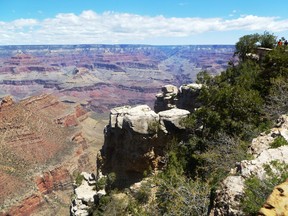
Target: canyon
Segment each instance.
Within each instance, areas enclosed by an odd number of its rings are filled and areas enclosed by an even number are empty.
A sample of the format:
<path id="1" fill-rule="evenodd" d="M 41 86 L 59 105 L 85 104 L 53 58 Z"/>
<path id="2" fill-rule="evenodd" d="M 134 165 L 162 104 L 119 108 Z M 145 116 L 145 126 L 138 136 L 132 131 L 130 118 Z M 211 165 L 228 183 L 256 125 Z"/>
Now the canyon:
<path id="1" fill-rule="evenodd" d="M 104 172 L 114 172 L 126 174 L 122 178 L 132 175 L 137 178 L 143 171 L 151 166 L 155 169 L 161 169 L 163 156 L 162 148 L 169 137 L 171 122 L 171 113 L 165 113 L 167 107 L 172 108 L 178 106 L 185 108 L 190 107 L 186 99 L 197 95 L 198 87 L 186 85 L 182 89 L 182 99 L 174 101 L 174 93 L 171 84 L 178 85 L 184 83 L 192 83 L 199 71 L 206 70 L 212 74 L 217 74 L 226 69 L 229 61 L 234 51 L 234 46 L 209 45 L 205 46 L 159 46 L 137 45 L 63 45 L 43 46 L 0 46 L 0 96 L 1 100 L 0 113 L 0 136 L 1 140 L 0 149 L 0 215 L 68 215 L 70 201 L 73 194 L 73 182 L 81 172 L 96 173 L 96 155 L 103 144 L 106 152 Z M 154 113 L 153 109 L 156 96 L 155 110 L 165 112 L 156 118 L 162 119 L 162 144 L 151 149 L 148 144 L 145 159 L 140 155 L 133 155 L 128 160 L 135 161 L 134 157 L 142 159 L 136 167 L 128 166 L 124 159 L 114 168 L 115 155 L 111 155 L 111 143 L 115 143 L 122 137 L 129 141 L 131 133 L 137 133 L 137 126 L 127 134 L 122 134 L 120 126 L 110 122 L 110 129 L 106 127 L 105 134 L 109 134 L 111 140 L 104 140 L 103 129 L 107 124 L 110 110 L 115 113 L 115 120 L 119 123 L 122 115 L 128 114 L 113 108 L 128 104 L 132 106 L 142 104 L 149 104 L 142 108 L 145 117 L 147 112 Z M 154 132 L 149 131 L 145 136 L 153 143 L 156 141 Z M 138 122 L 133 113 L 129 112 L 130 120 L 127 124 L 134 124 Z M 157 94 L 162 86 L 166 86 L 161 94 Z M 131 151 L 128 144 L 123 151 Z M 145 146 L 134 146 L 133 151 Z M 186 116 L 189 112 L 180 114 Z M 158 130 L 155 124 L 153 130 Z M 150 158 L 148 164 L 144 161 Z"/>
<path id="2" fill-rule="evenodd" d="M 234 46 L 230 45 L 208 45 L 174 46 L 125 45 L 41 45 L 35 46 L 0 46 L 0 97 L 7 95 L 12 95 L 16 100 L 20 100 L 30 96 L 38 95 L 42 93 L 52 93 L 62 100 L 70 103 L 74 103 L 78 102 L 91 110 L 100 113 L 108 113 L 111 108 L 127 104 L 131 105 L 142 104 L 147 104 L 153 106 L 155 96 L 159 91 L 161 87 L 167 84 L 172 84 L 178 86 L 195 81 L 196 76 L 199 71 L 206 70 L 213 74 L 217 74 L 226 69 L 231 58 L 234 52 Z"/>

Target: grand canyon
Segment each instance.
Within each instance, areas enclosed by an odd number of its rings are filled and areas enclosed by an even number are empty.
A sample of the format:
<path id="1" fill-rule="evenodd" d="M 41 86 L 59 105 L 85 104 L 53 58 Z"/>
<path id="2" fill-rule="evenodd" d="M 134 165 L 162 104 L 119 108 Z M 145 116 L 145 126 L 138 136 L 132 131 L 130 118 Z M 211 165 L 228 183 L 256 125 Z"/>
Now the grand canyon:
<path id="1" fill-rule="evenodd" d="M 0 215 L 68 215 L 70 202 L 73 190 L 73 180 L 81 171 L 96 172 L 96 154 L 104 143 L 103 132 L 104 125 L 108 124 L 109 110 L 117 106 L 147 104 L 153 109 L 156 94 L 160 91 L 162 86 L 170 84 L 178 86 L 195 81 L 198 72 L 205 70 L 214 75 L 218 74 L 226 68 L 234 53 L 234 46 L 226 45 L 159 46 L 139 45 L 47 45 L 27 46 L 0 46 L 0 97 L 2 101 L 0 109 L 0 136 L 1 140 L 0 149 Z"/>

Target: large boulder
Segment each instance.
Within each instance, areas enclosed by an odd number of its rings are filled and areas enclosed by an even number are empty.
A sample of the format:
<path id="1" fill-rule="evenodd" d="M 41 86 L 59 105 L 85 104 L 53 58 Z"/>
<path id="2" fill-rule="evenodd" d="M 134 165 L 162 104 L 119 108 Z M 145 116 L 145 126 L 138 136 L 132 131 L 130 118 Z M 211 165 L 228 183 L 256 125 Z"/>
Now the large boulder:
<path id="1" fill-rule="evenodd" d="M 130 109 L 126 114 L 123 119 L 123 125 L 126 129 L 130 129 L 137 133 L 144 134 L 148 134 L 154 132 L 149 129 L 149 126 L 151 129 L 151 125 L 158 124 L 159 120 L 159 116 L 155 112 L 151 110 L 149 106 L 145 105 L 140 105 Z"/>
<path id="2" fill-rule="evenodd" d="M 176 102 L 176 106 L 179 108 L 189 110 L 190 112 L 194 112 L 193 111 L 201 106 L 200 102 L 198 101 L 197 100 L 198 97 L 202 88 L 202 84 L 190 83 L 192 84 L 188 84 L 180 86 L 179 90 L 178 99 Z"/>
<path id="3" fill-rule="evenodd" d="M 159 112 L 158 114 L 160 118 L 160 123 L 163 127 L 166 133 L 170 131 L 170 132 L 180 130 L 186 128 L 181 124 L 181 120 L 182 120 L 190 114 L 190 112 L 186 110 L 182 109 L 175 108 L 168 110 Z"/>

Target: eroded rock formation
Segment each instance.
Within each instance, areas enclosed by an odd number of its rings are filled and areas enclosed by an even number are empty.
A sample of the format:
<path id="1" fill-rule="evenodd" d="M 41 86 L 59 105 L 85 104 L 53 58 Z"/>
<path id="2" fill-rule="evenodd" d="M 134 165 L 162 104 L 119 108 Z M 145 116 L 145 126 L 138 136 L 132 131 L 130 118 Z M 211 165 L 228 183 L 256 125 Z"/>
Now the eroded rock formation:
<path id="1" fill-rule="evenodd" d="M 201 90 L 202 86 L 201 84 L 191 83 L 192 84 L 183 85 L 178 89 L 176 86 L 172 85 L 166 85 L 161 88 L 162 92 L 157 94 L 156 96 L 156 100 L 154 106 L 155 113 L 156 112 L 158 112 L 174 108 L 177 108 L 189 110 L 190 112 L 194 112 L 195 108 L 199 108 L 200 106 L 199 102 L 197 101 L 197 97 L 198 97 Z"/>
<path id="2" fill-rule="evenodd" d="M 143 177 L 143 172 L 148 170 L 153 171 L 160 169 L 165 163 L 166 158 L 164 152 L 165 148 L 171 139 L 173 134 L 179 133 L 183 132 L 183 128 L 179 122 L 190 113 L 189 111 L 176 108 L 161 112 L 157 114 L 146 105 L 138 105 L 140 106 L 133 107 L 127 106 L 115 108 L 111 110 L 109 126 L 107 125 L 104 132 L 105 140 L 104 144 L 101 150 L 101 154 L 98 158 L 98 168 L 105 174 L 112 172 L 116 173 L 117 178 L 123 178 L 129 185 L 128 181 L 137 181 L 136 179 Z"/>
<path id="3" fill-rule="evenodd" d="M 96 191 L 95 187 L 96 183 L 95 175 L 86 173 L 87 172 L 82 172 L 81 175 L 83 178 L 79 186 L 75 188 L 74 192 L 75 196 L 75 198 L 72 203 L 70 210 L 72 215 L 79 216 L 88 216 L 89 214 L 89 207 L 95 202 L 96 196 L 102 193 L 103 193 L 104 196 L 106 194 L 104 190 L 96 192 Z"/>

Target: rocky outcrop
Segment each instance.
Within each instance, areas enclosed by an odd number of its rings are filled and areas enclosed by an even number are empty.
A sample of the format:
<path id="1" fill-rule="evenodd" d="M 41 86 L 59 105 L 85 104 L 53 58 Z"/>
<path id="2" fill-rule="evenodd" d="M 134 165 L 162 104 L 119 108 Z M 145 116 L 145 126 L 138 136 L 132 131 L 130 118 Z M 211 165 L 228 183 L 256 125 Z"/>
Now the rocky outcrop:
<path id="1" fill-rule="evenodd" d="M 12 97 L 10 96 L 5 96 L 4 98 L 3 96 L 0 106 L 0 110 L 2 108 L 11 106 L 14 102 Z"/>
<path id="2" fill-rule="evenodd" d="M 88 216 L 89 214 L 89 210 L 95 201 L 97 195 L 103 193 L 103 195 L 105 195 L 105 191 L 104 190 L 102 191 L 96 192 L 95 186 L 96 182 L 95 177 L 93 174 L 89 174 L 85 172 L 82 172 L 81 175 L 83 179 L 78 187 L 75 188 L 74 193 L 75 198 L 74 198 L 70 209 L 71 215 L 76 216 Z"/>
<path id="3" fill-rule="evenodd" d="M 195 108 L 199 108 L 200 106 L 199 101 L 198 103 L 197 98 L 201 90 L 202 86 L 201 84 L 192 83 L 192 84 L 183 85 L 178 89 L 176 86 L 172 85 L 166 85 L 162 87 L 162 92 L 157 94 L 156 96 L 156 100 L 154 106 L 155 113 L 156 112 L 158 112 L 174 108 L 177 108 L 189 110 L 190 112 L 194 112 Z"/>
<path id="4" fill-rule="evenodd" d="M 235 176 L 229 176 L 222 182 L 220 187 L 216 193 L 216 197 L 214 201 L 214 207 L 211 212 L 209 216 L 232 215 L 239 216 L 244 214 L 241 209 L 240 201 L 244 195 L 244 183 L 246 179 L 252 176 L 256 176 L 260 179 L 266 179 L 266 174 L 265 165 L 270 164 L 270 162 L 275 161 L 284 162 L 282 163 L 288 164 L 288 146 L 283 146 L 276 148 L 271 149 L 270 145 L 276 137 L 283 136 L 286 140 L 286 133 L 288 126 L 287 122 L 288 116 L 283 116 L 279 119 L 279 123 L 277 127 L 272 129 L 268 133 L 263 133 L 258 137 L 253 140 L 251 145 L 249 149 L 249 153 L 253 155 L 255 159 L 251 160 L 246 160 L 239 162 L 236 168 L 231 170 L 231 174 Z M 270 215 L 277 215 L 275 214 L 267 214 Z"/>
<path id="5" fill-rule="evenodd" d="M 277 120 L 277 123 L 276 127 L 275 127 L 270 130 L 266 132 L 261 133 L 257 138 L 253 139 L 251 145 L 249 146 L 248 153 L 254 155 L 252 156 L 256 157 L 262 152 L 267 149 L 269 149 L 271 144 L 276 138 L 282 136 L 288 143 L 288 116 L 284 115 Z"/>
<path id="6" fill-rule="evenodd" d="M 146 105 L 138 105 L 140 106 L 133 107 L 127 106 L 115 108 L 111 110 L 109 126 L 108 124 L 104 131 L 105 141 L 98 159 L 98 169 L 102 170 L 103 174 L 107 174 L 111 172 L 115 172 L 118 178 L 122 178 L 128 181 L 137 181 L 137 179 L 142 177 L 144 172 L 148 170 L 153 171 L 160 169 L 165 163 L 166 158 L 164 152 L 165 148 L 174 134 L 184 132 L 183 128 L 180 123 L 181 120 L 189 114 L 189 111 L 175 108 L 167 111 L 163 111 L 157 114 Z"/>
<path id="7" fill-rule="evenodd" d="M 154 107 L 155 112 L 158 112 L 169 109 L 176 108 L 176 102 L 178 93 L 178 89 L 176 86 L 172 85 L 166 85 L 161 88 L 162 92 L 157 94 L 156 97 L 156 99 Z"/>
<path id="8" fill-rule="evenodd" d="M 228 176 L 221 184 L 220 189 L 216 193 L 216 197 L 214 201 L 214 208 L 210 215 L 218 216 L 223 215 L 244 215 L 241 209 L 240 201 L 244 194 L 244 183 L 246 179 L 252 176 L 256 176 L 260 179 L 265 179 L 266 172 L 264 168 L 264 165 L 268 164 L 272 161 L 278 161 L 288 163 L 288 157 L 287 159 L 288 151 L 288 146 L 283 146 L 276 149 L 272 149 L 264 150 L 258 157 L 253 160 L 247 160 L 241 161 L 236 169 L 238 172 L 236 176 Z"/>
<path id="9" fill-rule="evenodd" d="M 263 206 L 260 210 L 258 214 L 260 216 L 276 216 L 280 215 L 283 216 L 287 216 L 288 214 L 288 204 L 287 206 L 288 200 L 288 181 L 285 182 L 275 187 L 273 191 Z"/>
<path id="10" fill-rule="evenodd" d="M 202 84 L 191 83 L 191 84 L 184 85 L 180 86 L 179 91 L 178 99 L 176 103 L 176 106 L 179 108 L 188 110 L 192 113 L 195 109 L 200 107 L 201 105 L 197 99 L 198 95 L 199 96 L 202 86 Z"/>

